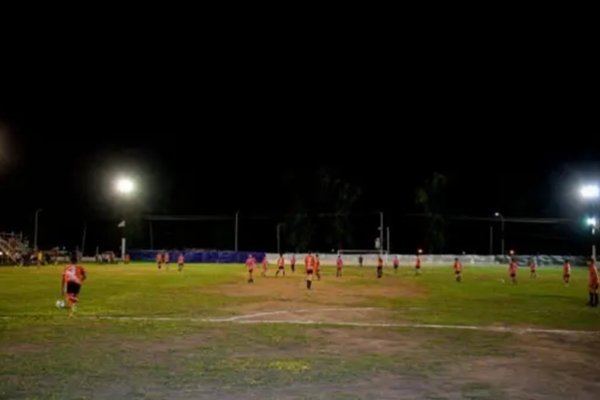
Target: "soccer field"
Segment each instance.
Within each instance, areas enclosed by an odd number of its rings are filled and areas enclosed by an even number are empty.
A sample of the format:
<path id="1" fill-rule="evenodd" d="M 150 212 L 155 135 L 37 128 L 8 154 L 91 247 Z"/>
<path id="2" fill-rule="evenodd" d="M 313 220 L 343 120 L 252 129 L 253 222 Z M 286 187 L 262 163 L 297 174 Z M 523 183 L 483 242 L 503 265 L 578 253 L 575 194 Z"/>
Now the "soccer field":
<path id="1" fill-rule="evenodd" d="M 0 268 L 0 399 L 119 399 L 123 398 L 144 399 L 443 399 L 597 399 L 600 392 L 596 359 L 600 342 L 600 310 L 587 307 L 587 270 L 574 268 L 570 286 L 563 285 L 560 267 L 539 267 L 537 279 L 529 278 L 529 270 L 520 267 L 517 286 L 508 282 L 506 267 L 465 266 L 462 283 L 455 283 L 452 268 L 424 266 L 422 276 L 414 276 L 414 269 L 403 266 L 397 274 L 387 267 L 381 280 L 376 278 L 375 267 L 345 267 L 343 278 L 336 278 L 334 267 L 323 267 L 323 280 L 314 282 L 312 291 L 305 290 L 303 268 L 285 277 L 274 277 L 275 269 L 271 268 L 267 277 L 256 276 L 254 284 L 247 284 L 244 265 L 186 265 L 184 272 L 157 270 L 154 264 L 135 264 L 128 266 L 85 266 L 88 272 L 75 317 L 68 319 L 66 311 L 53 306 L 59 295 L 62 267 Z"/>

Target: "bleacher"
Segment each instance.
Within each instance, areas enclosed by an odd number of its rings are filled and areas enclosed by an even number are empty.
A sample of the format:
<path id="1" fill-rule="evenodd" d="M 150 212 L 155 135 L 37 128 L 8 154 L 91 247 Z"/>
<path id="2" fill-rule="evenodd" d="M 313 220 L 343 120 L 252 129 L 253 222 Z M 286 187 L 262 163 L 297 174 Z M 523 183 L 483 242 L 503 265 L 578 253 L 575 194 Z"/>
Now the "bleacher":
<path id="1" fill-rule="evenodd" d="M 15 265 L 22 264 L 24 259 L 30 255 L 31 250 L 23 240 L 22 236 L 14 233 L 0 232 L 0 264 L 4 265 L 9 264 Z"/>

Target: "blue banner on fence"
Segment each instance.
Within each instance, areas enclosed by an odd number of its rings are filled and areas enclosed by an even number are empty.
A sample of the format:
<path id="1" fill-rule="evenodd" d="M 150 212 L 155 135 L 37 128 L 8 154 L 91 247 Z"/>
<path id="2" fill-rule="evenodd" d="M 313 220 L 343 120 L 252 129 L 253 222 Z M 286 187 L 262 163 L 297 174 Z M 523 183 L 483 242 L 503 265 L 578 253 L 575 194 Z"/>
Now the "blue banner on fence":
<path id="1" fill-rule="evenodd" d="M 176 263 L 177 259 L 180 254 L 184 255 L 186 263 L 245 263 L 248 255 L 252 254 L 258 262 L 261 262 L 265 255 L 265 252 L 243 252 L 227 251 L 205 250 L 168 251 L 150 250 L 133 250 L 129 253 L 132 261 L 138 261 L 155 262 L 157 253 L 168 253 L 170 262 Z"/>

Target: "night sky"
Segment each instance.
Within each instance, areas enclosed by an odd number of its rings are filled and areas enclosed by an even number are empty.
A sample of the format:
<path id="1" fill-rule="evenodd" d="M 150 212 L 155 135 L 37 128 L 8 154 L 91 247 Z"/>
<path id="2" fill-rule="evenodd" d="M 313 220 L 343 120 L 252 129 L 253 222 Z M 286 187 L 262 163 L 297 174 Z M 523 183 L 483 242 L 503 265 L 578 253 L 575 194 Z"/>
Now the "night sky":
<path id="1" fill-rule="evenodd" d="M 239 74 L 232 68 L 220 72 L 216 66 L 192 77 L 188 70 L 181 77 L 173 71 L 159 77 L 128 70 L 118 77 L 49 76 L 15 79 L 0 103 L 0 231 L 20 231 L 32 237 L 34 211 L 40 207 L 40 246 L 79 246 L 84 224 L 88 226 L 86 252 L 118 247 L 117 223 L 124 214 L 141 218 L 134 246 L 150 247 L 144 214 L 232 215 L 240 209 L 240 249 L 275 250 L 275 225 L 296 213 L 334 213 L 339 211 L 318 188 L 325 177 L 347 184 L 359 193 L 350 210 L 355 248 L 372 248 L 382 210 L 392 231 L 392 251 L 412 253 L 417 246 L 426 246 L 424 210 L 415 203 L 415 191 L 436 171 L 448 178 L 440 212 L 448 222 L 445 252 L 489 252 L 489 226 L 495 229 L 494 247 L 498 253 L 499 224 L 495 221 L 457 220 L 456 216 L 487 218 L 500 210 L 506 218 L 570 218 L 571 224 L 507 224 L 507 246 L 522 252 L 576 253 L 587 247 L 589 239 L 579 220 L 592 211 L 577 199 L 577 185 L 599 177 L 600 151 L 596 101 L 591 103 L 579 85 L 550 83 L 538 76 L 471 74 L 466 72 L 438 74 L 433 66 L 403 71 L 386 70 L 374 75 L 372 69 L 358 76 L 350 71 L 317 73 L 315 67 L 304 75 L 268 72 Z M 233 248 L 232 221 L 155 225 L 154 247 Z M 122 171 L 138 178 L 141 192 L 129 205 L 117 200 L 111 192 L 111 178 Z M 309 244 L 315 250 L 328 251 L 330 243 L 316 239 Z"/>

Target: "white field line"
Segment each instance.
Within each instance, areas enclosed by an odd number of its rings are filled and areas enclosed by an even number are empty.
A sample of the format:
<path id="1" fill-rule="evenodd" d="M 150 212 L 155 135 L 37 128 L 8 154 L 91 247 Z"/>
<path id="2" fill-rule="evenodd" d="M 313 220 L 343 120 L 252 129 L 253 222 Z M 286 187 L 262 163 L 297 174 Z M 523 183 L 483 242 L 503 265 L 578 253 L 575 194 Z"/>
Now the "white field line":
<path id="1" fill-rule="evenodd" d="M 600 335 L 600 331 L 591 331 L 536 328 L 524 328 L 504 326 L 447 325 L 441 324 L 369 322 L 327 321 L 322 321 L 298 319 L 286 320 L 254 319 L 252 318 L 286 314 L 330 311 L 331 312 L 376 310 L 376 308 L 323 308 L 292 310 L 283 310 L 250 314 L 228 317 L 203 318 L 189 317 L 131 316 L 76 316 L 77 319 L 96 320 L 136 321 L 190 322 L 228 323 L 249 324 L 286 324 L 309 325 L 336 326 L 363 327 L 380 327 L 447 330 L 463 330 L 519 334 L 538 333 L 566 335 Z M 36 317 L 36 315 L 15 315 L 13 316 L 0 316 L 1 320 L 12 320 L 29 317 Z"/>

